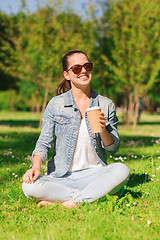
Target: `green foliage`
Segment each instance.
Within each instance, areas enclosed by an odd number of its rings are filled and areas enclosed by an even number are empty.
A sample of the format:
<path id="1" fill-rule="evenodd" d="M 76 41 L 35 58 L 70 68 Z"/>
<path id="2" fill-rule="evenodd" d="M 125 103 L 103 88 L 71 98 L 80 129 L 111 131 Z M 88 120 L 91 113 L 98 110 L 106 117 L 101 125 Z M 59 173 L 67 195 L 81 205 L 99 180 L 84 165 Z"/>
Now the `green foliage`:
<path id="1" fill-rule="evenodd" d="M 47 7 L 40 8 L 36 13 L 29 13 L 26 15 L 22 12 L 21 12 L 15 16 L 8 16 L 3 20 L 2 25 L 4 25 L 4 37 L 1 43 L 2 47 L 2 52 L 0 55 L 1 62 L 0 67 L 3 71 L 19 79 L 18 84 L 20 93 L 24 98 L 23 89 L 27 87 L 26 98 L 26 103 L 28 100 L 27 95 L 31 97 L 33 89 L 40 92 L 40 96 L 44 98 L 43 108 L 45 107 L 49 95 L 54 95 L 54 91 L 62 77 L 62 68 L 61 63 L 63 55 L 67 52 L 74 49 L 80 49 L 86 51 L 89 55 L 94 47 L 93 29 L 91 23 L 87 21 L 82 22 L 78 16 L 71 12 L 61 13 L 57 12 L 56 6 L 51 4 Z M 60 8 L 62 3 L 57 2 Z M 10 41 L 6 41 L 6 35 L 9 40 Z M 39 105 L 42 105 L 41 101 Z"/>
<path id="2" fill-rule="evenodd" d="M 151 2 L 147 0 L 142 1 L 136 0 L 132 1 L 126 0 L 123 1 L 119 0 L 113 1 L 112 0 L 104 2 L 109 5 L 108 11 L 104 13 L 102 21 L 103 41 L 104 50 L 106 50 L 106 43 L 110 51 L 105 51 L 101 52 L 101 57 L 105 62 L 109 69 L 104 69 L 106 75 L 111 77 L 117 92 L 121 92 L 123 95 L 123 99 L 127 101 L 129 106 L 128 107 L 129 113 L 134 107 L 138 111 L 139 98 L 145 96 L 153 86 L 155 82 L 159 82 L 160 60 L 159 22 L 160 16 L 159 1 L 157 0 Z M 109 27 L 105 27 L 107 23 Z"/>
<path id="3" fill-rule="evenodd" d="M 12 111 L 15 110 L 15 106 L 17 102 L 17 95 L 15 90 L 9 90 L 7 91 L 1 91 L 0 94 L 0 110 L 8 110 Z"/>
<path id="4" fill-rule="evenodd" d="M 138 102 L 139 98 L 149 94 L 150 99 L 153 103 L 152 108 L 157 104 L 159 93 L 158 88 L 159 84 L 160 58 L 159 23 L 160 17 L 159 0 L 150 1 L 148 0 L 141 1 L 117 0 L 103 1 L 102 7 L 102 17 L 98 19 L 95 13 L 98 4 L 91 2 L 88 6 L 88 20 L 78 16 L 71 7 L 73 2 L 69 1 L 65 3 L 60 0 L 51 1 L 47 0 L 44 7 L 39 7 L 36 13 L 27 12 L 26 1 L 22 1 L 22 7 L 20 12 L 16 15 L 7 15 L 1 12 L 0 15 L 0 76 L 4 80 L 0 85 L 2 90 L 13 88 L 18 90 L 19 100 L 17 104 L 17 109 L 34 109 L 44 108 L 50 97 L 54 95 L 55 89 L 62 77 L 62 72 L 61 61 L 64 54 L 70 50 L 79 49 L 84 51 L 89 55 L 90 59 L 94 64 L 92 86 L 97 92 L 107 96 L 115 101 L 118 106 L 125 105 L 128 111 L 128 115 L 132 115 L 133 109 L 138 109 Z M 38 106 L 35 106 L 35 101 L 38 101 Z M 34 106 L 32 108 L 32 101 Z"/>

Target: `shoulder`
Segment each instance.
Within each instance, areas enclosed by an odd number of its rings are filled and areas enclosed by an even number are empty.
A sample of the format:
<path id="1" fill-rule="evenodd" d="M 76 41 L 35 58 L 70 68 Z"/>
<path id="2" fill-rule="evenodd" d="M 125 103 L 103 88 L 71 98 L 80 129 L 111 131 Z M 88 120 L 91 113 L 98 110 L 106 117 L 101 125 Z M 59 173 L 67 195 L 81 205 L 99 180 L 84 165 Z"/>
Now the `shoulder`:
<path id="1" fill-rule="evenodd" d="M 99 94 L 98 95 L 99 101 L 101 101 L 105 103 L 112 104 L 114 102 L 112 100 L 107 97 L 103 96 Z"/>
<path id="2" fill-rule="evenodd" d="M 53 104 L 51 103 L 62 101 L 66 98 L 65 97 L 69 94 L 69 90 L 68 92 L 66 92 L 60 95 L 56 96 L 54 96 L 49 102 L 49 103 Z"/>
<path id="3" fill-rule="evenodd" d="M 48 105 L 51 106 L 55 106 L 56 108 L 62 106 L 64 106 L 68 99 L 70 95 L 70 91 L 68 91 L 60 95 L 56 96 L 55 96 L 49 101 Z"/>
<path id="4" fill-rule="evenodd" d="M 112 100 L 107 97 L 103 96 L 99 94 L 98 96 L 99 102 L 99 104 L 101 108 L 104 113 L 108 113 L 108 114 L 112 112 L 115 112 L 115 105 Z"/>
<path id="5" fill-rule="evenodd" d="M 67 92 L 57 96 L 55 96 L 51 99 L 47 105 L 45 110 L 45 114 L 49 114 L 47 113 L 53 114 L 57 114 L 59 112 L 63 111 L 64 107 L 66 103 L 67 98 L 68 100 L 69 91 Z"/>

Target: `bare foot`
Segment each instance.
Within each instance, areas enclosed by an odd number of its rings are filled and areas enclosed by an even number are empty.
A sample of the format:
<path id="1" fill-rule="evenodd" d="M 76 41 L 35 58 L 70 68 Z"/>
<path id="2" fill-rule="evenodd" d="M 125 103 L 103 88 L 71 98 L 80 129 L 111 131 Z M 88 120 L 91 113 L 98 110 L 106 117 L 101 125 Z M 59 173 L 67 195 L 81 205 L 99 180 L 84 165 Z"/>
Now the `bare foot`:
<path id="1" fill-rule="evenodd" d="M 61 203 L 64 207 L 68 208 L 77 207 L 77 206 L 74 200 L 72 199 L 70 200 L 68 200 Z"/>
<path id="2" fill-rule="evenodd" d="M 37 205 L 38 207 L 42 207 L 47 205 L 54 206 L 55 204 L 55 203 L 43 200 L 44 201 L 40 201 Z"/>
<path id="3" fill-rule="evenodd" d="M 67 208 L 77 207 L 77 206 L 74 200 L 72 199 L 70 200 L 68 200 L 60 203 L 61 205 Z M 40 201 L 37 205 L 39 207 L 43 207 L 47 205 L 51 206 L 55 206 L 55 203 L 54 202 L 50 202 L 45 200 Z"/>

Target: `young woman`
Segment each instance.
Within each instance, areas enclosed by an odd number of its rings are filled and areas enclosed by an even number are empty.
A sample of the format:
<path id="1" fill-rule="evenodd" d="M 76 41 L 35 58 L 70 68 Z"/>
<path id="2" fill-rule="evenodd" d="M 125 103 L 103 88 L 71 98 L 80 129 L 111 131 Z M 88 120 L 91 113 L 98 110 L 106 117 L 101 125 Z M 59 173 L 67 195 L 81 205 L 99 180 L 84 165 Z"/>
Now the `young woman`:
<path id="1" fill-rule="evenodd" d="M 98 94 L 92 90 L 90 85 L 92 77 L 92 69 L 93 65 L 89 60 L 86 54 L 81 51 L 71 51 L 64 56 L 62 61 L 64 78 L 56 90 L 56 96 L 49 103 L 46 108 L 43 118 L 42 130 L 32 155 L 32 168 L 27 171 L 23 177 L 23 190 L 25 195 L 29 198 L 39 200 L 38 206 L 53 205 L 56 200 L 64 206 L 69 207 L 75 207 L 76 203 L 87 202 L 91 202 L 102 197 L 106 194 L 116 194 L 127 182 L 129 178 L 129 170 L 126 165 L 119 163 L 114 163 L 107 166 L 106 157 L 106 151 L 113 153 L 117 152 L 119 145 L 119 138 L 116 126 L 118 122 L 113 102 L 109 99 Z M 101 111 L 99 121 L 103 131 L 99 133 L 93 134 L 90 127 L 87 116 L 86 109 L 94 106 L 101 106 Z M 53 139 L 55 139 L 54 148 L 54 153 L 52 158 L 48 163 L 48 175 L 40 175 L 41 164 L 47 159 L 47 153 L 53 144 Z"/>

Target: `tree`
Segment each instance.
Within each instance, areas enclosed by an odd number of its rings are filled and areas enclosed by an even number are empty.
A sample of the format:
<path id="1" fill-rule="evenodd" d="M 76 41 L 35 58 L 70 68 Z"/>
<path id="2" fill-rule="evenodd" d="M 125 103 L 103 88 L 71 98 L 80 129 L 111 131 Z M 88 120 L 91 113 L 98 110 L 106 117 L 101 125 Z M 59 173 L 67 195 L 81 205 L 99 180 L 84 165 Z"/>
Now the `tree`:
<path id="1" fill-rule="evenodd" d="M 48 96 L 54 94 L 54 90 L 59 81 L 62 76 L 61 60 L 63 55 L 67 52 L 74 49 L 89 50 L 88 53 L 94 48 L 94 42 L 92 38 L 92 27 L 88 21 L 82 22 L 80 17 L 72 13 L 58 13 L 55 9 L 48 7 L 43 7 L 33 14 L 25 14 L 21 12 L 16 16 L 10 16 L 8 19 L 10 27 L 6 29 L 5 34 L 12 44 L 12 45 L 4 39 L 2 46 L 3 51 L 0 57 L 2 60 L 0 66 L 5 72 L 20 79 L 20 86 L 28 86 L 32 81 L 33 91 L 44 92 L 44 96 L 42 108 L 42 114 L 48 101 Z M 30 97 L 33 97 L 31 92 Z"/>
<path id="2" fill-rule="evenodd" d="M 103 37 L 110 45 L 110 49 L 109 53 L 104 51 L 101 56 L 105 63 L 109 69 L 106 74 L 110 73 L 110 75 L 115 83 L 115 87 L 119 88 L 123 94 L 123 103 L 125 104 L 124 121 L 131 125 L 132 117 L 134 114 L 133 124 L 133 128 L 135 128 L 137 123 L 138 118 L 139 98 L 148 94 L 149 90 L 153 87 L 154 83 L 159 80 L 158 76 L 160 69 L 160 40 L 159 35 L 160 31 L 159 25 L 160 15 L 159 0 L 150 1 L 146 0 L 141 1 L 137 0 L 132 1 L 128 0 L 112 0 L 105 2 L 109 7 L 104 13 L 102 21 L 103 31 Z"/>

